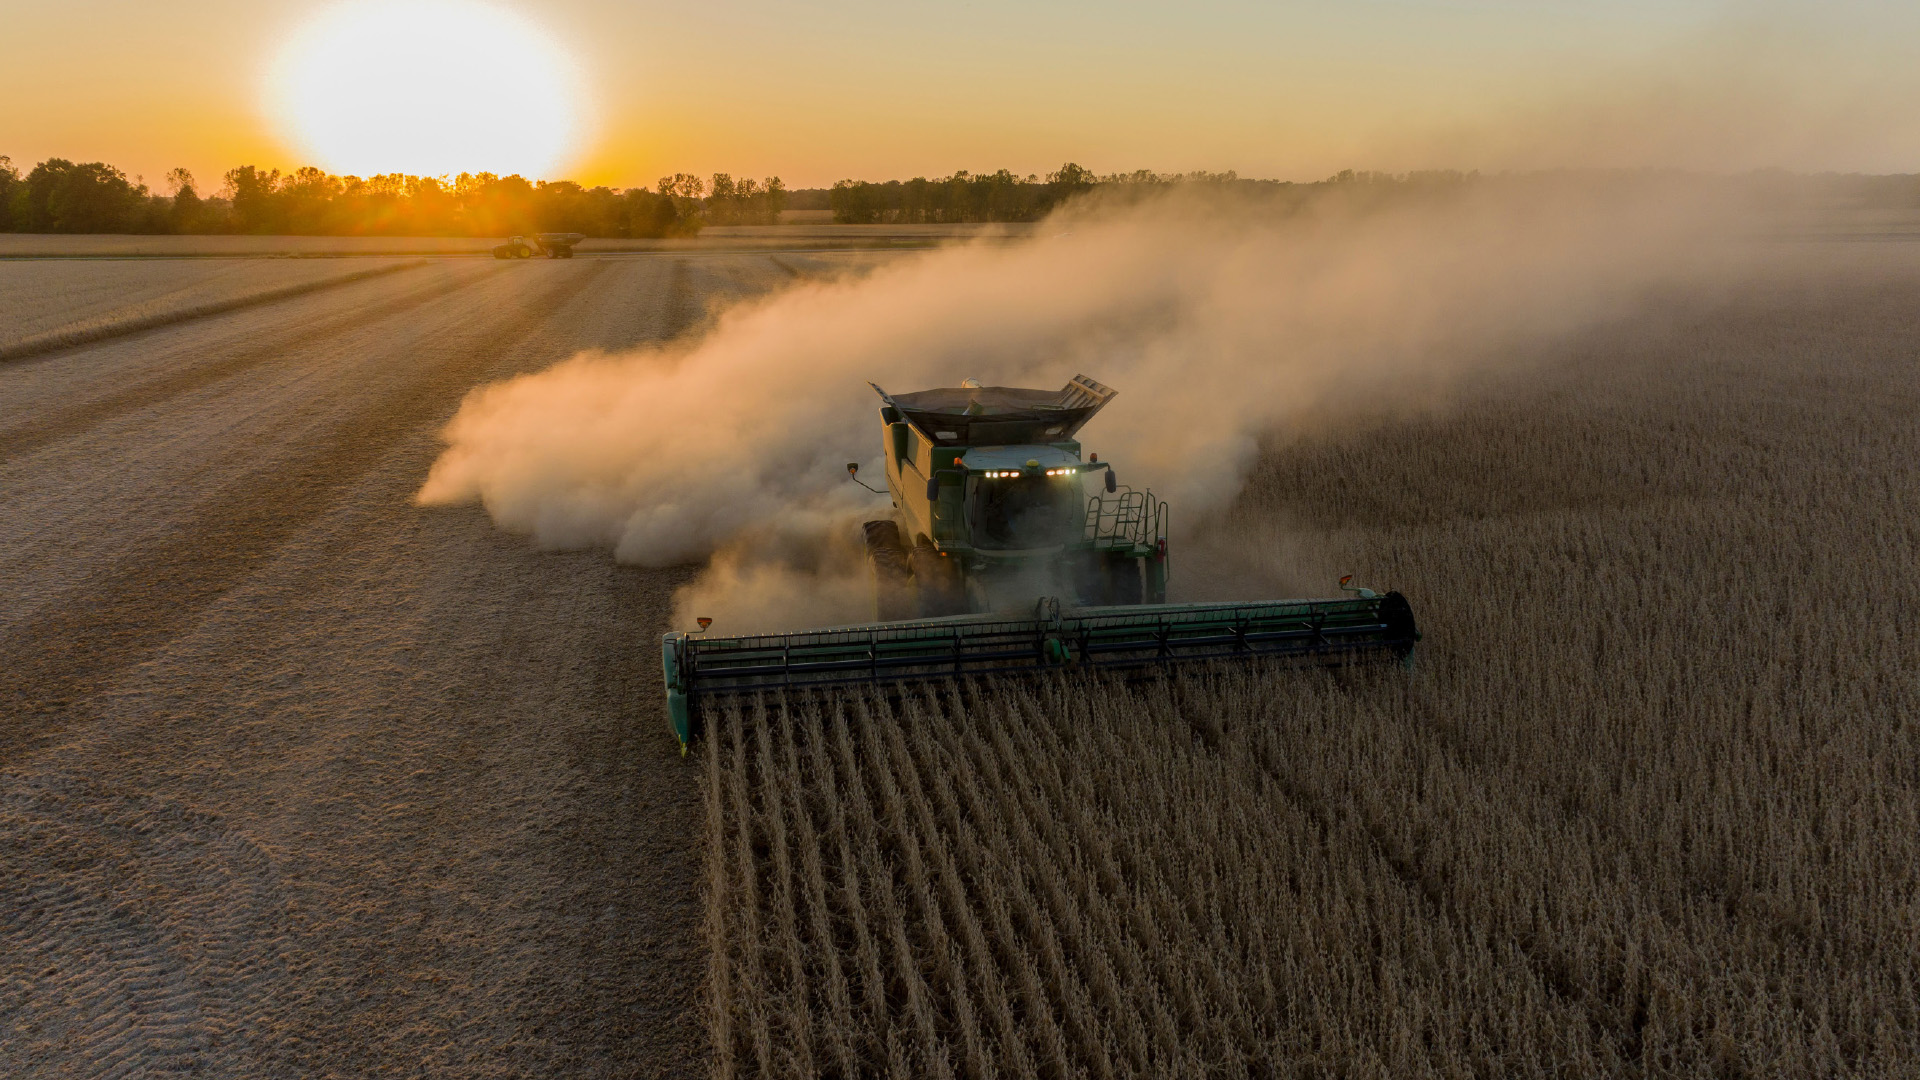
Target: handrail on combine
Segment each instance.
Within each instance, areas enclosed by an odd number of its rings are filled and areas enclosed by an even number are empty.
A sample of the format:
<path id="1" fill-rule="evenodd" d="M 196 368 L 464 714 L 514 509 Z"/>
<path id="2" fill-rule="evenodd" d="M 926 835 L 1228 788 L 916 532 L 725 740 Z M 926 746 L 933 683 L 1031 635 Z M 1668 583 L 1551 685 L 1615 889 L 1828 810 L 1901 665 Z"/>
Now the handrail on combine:
<path id="1" fill-rule="evenodd" d="M 1130 549 L 1138 555 L 1163 550 L 1168 534 L 1169 507 L 1166 501 L 1155 498 L 1151 492 L 1122 488 L 1118 493 L 1091 495 L 1087 505 L 1085 538 L 1099 548 L 1106 550 Z"/>

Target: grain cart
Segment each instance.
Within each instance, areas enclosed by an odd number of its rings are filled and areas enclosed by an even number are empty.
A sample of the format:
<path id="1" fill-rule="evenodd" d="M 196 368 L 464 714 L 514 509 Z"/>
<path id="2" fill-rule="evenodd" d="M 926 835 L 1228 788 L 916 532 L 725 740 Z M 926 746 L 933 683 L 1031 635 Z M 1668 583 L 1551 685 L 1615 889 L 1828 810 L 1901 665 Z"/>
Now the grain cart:
<path id="1" fill-rule="evenodd" d="M 1117 393 L 1082 375 L 1057 391 L 982 386 L 970 379 L 961 386 L 894 395 L 872 384 L 880 399 L 881 444 L 894 514 L 862 526 L 876 603 L 873 623 L 841 628 L 737 637 L 706 637 L 707 618 L 696 631 L 665 634 L 663 660 L 670 721 L 683 749 L 701 732 L 699 702 L 709 696 L 775 688 L 897 681 L 1066 667 L 1144 668 L 1179 661 L 1279 657 L 1342 661 L 1384 656 L 1409 661 L 1419 635 L 1408 601 L 1398 592 L 1377 593 L 1342 579 L 1339 599 L 1169 604 L 1168 505 L 1150 492 L 1119 485 L 1112 464 L 1084 454 L 1076 435 Z M 857 462 L 847 472 L 858 483 Z"/>
<path id="2" fill-rule="evenodd" d="M 573 247 L 587 237 L 583 234 L 575 233 L 537 233 L 530 242 L 525 236 L 513 236 L 507 243 L 495 246 L 491 251 L 495 259 L 509 259 L 528 258 L 537 253 L 552 259 L 571 259 L 574 255 Z"/>

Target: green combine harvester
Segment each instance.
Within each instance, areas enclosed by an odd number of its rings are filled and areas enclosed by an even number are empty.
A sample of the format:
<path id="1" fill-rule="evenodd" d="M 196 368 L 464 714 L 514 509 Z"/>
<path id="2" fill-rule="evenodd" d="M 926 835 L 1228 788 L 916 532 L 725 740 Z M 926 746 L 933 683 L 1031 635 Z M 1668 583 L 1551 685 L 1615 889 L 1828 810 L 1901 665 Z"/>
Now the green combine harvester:
<path id="1" fill-rule="evenodd" d="M 1117 483 L 1111 464 L 1083 454 L 1075 435 L 1117 392 L 1081 375 L 1057 391 L 982 386 L 970 379 L 961 386 L 891 396 L 877 385 L 888 488 L 896 514 L 863 525 L 877 621 L 859 626 L 738 637 L 706 637 L 709 619 L 699 619 L 700 630 L 664 634 L 663 661 L 670 721 L 684 749 L 701 733 L 701 702 L 713 696 L 794 687 L 875 683 L 1074 667 L 1147 668 L 1174 662 L 1276 657 L 1340 662 L 1381 656 L 1409 661 L 1419 635 L 1409 604 L 1399 592 L 1376 593 L 1341 580 L 1342 598 L 1233 603 L 1166 604 L 1169 567 L 1167 503 Z"/>

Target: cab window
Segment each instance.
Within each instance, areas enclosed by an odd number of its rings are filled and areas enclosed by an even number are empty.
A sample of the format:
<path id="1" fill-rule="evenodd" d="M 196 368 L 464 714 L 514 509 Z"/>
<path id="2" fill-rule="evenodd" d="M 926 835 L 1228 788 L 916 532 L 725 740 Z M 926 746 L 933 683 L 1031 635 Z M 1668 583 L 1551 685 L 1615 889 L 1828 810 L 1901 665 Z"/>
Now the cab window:
<path id="1" fill-rule="evenodd" d="M 1016 478 L 979 478 L 972 503 L 972 518 L 975 546 L 987 548 L 1028 548 L 1050 546 L 1068 541 L 1077 494 L 1068 486 L 1045 476 L 1023 476 Z"/>

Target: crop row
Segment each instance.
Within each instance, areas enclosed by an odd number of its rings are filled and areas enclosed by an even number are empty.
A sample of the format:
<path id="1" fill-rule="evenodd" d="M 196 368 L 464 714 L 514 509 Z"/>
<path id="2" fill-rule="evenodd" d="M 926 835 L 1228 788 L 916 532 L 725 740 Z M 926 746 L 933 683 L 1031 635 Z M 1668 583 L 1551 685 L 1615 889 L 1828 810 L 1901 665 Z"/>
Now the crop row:
<path id="1" fill-rule="evenodd" d="M 1910 1074 L 1920 1067 L 1920 646 L 1910 627 L 1920 590 L 1920 405 L 1907 285 L 1724 305 L 1583 344 L 1603 359 L 1455 410 L 1268 446 L 1242 499 L 1187 561 L 1191 588 L 1258 581 L 1269 592 L 1302 592 L 1346 569 L 1408 592 L 1428 632 L 1415 671 L 1194 670 L 1130 685 L 1088 675 L 739 700 L 718 711 L 705 749 L 710 1003 L 718 1075 L 1113 1076 L 1821 1076 Z"/>

